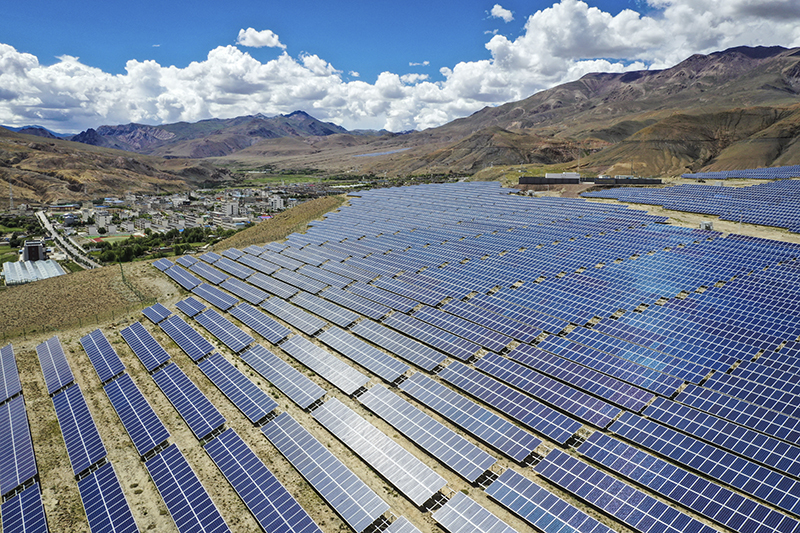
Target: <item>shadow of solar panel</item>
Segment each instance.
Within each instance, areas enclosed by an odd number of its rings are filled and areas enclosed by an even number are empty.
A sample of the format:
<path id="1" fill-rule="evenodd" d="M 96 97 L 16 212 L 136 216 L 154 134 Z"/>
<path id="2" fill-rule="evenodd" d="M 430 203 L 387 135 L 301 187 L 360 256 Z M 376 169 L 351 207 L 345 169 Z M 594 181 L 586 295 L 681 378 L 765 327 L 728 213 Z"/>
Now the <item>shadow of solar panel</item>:
<path id="1" fill-rule="evenodd" d="M 577 450 L 587 457 L 617 473 L 652 490 L 656 493 L 681 504 L 707 518 L 740 533 L 795 532 L 800 530 L 800 522 L 777 512 L 681 468 L 677 468 L 668 463 L 649 454 L 640 451 L 614 438 L 595 432 Z"/>
<path id="2" fill-rule="evenodd" d="M 393 310 L 388 307 L 372 301 L 349 292 L 343 289 L 330 288 L 321 292 L 320 296 L 355 312 L 376 320 L 380 320 Z"/>
<path id="3" fill-rule="evenodd" d="M 347 327 L 360 318 L 358 314 L 316 296 L 302 291 L 290 299 L 291 302 L 341 327 Z"/>
<path id="4" fill-rule="evenodd" d="M 238 353 L 254 342 L 253 338 L 228 320 L 213 309 L 209 309 L 197 316 L 196 315 L 195 320 L 215 337 L 222 342 L 235 353 Z"/>
<path id="5" fill-rule="evenodd" d="M 322 444 L 285 411 L 264 426 L 262 430 L 271 443 L 279 450 L 356 533 L 361 533 L 388 510 L 389 506 Z"/>
<path id="6" fill-rule="evenodd" d="M 43 373 L 49 394 L 51 395 L 70 384 L 74 381 L 74 377 L 69 365 L 58 337 L 55 336 L 36 346 L 36 350 Z"/>
<path id="7" fill-rule="evenodd" d="M 413 339 L 377 323 L 364 319 L 354 325 L 351 329 L 353 333 L 400 357 L 425 370 L 431 371 L 438 366 L 446 359 L 446 355 L 423 344 Z"/>
<path id="8" fill-rule="evenodd" d="M 303 337 L 295 335 L 280 345 L 283 350 L 301 363 L 338 388 L 347 395 L 351 395 L 369 382 L 369 378 L 335 356 L 329 352 L 312 343 Z"/>
<path id="9" fill-rule="evenodd" d="M 37 474 L 37 469 L 23 396 L 18 396 L 0 406 L 0 493 L 4 496 L 26 482 Z"/>
<path id="10" fill-rule="evenodd" d="M 390 383 L 395 381 L 408 371 L 410 367 L 337 327 L 333 326 L 319 334 L 317 338 L 326 345 L 347 357 Z"/>
<path id="11" fill-rule="evenodd" d="M 269 294 L 247 283 L 245 283 L 235 278 L 229 278 L 219 286 L 252 304 L 256 305 L 269 297 Z"/>
<path id="12" fill-rule="evenodd" d="M 171 311 L 161 304 L 157 303 L 153 305 L 142 310 L 142 313 L 155 324 L 157 324 L 166 318 L 171 314 Z"/>
<path id="13" fill-rule="evenodd" d="M 124 374 L 115 380 L 107 384 L 104 389 L 138 452 L 140 456 L 145 455 L 169 438 L 170 434 L 128 374 Z"/>
<path id="14" fill-rule="evenodd" d="M 535 468 L 536 472 L 561 488 L 618 519 L 630 527 L 643 533 L 682 533 L 689 532 L 712 533 L 714 529 L 657 500 L 643 492 L 555 448 Z"/>
<path id="15" fill-rule="evenodd" d="M 359 396 L 360 402 L 403 434 L 410 440 L 425 450 L 472 484 L 495 463 L 496 459 L 450 429 L 429 416 L 381 385 L 372 386 L 366 393 Z"/>
<path id="16" fill-rule="evenodd" d="M 206 451 L 228 480 L 261 526 L 266 532 L 307 533 L 322 532 L 305 511 L 274 475 L 236 433 L 233 429 L 229 429 L 203 446 Z"/>
<path id="17" fill-rule="evenodd" d="M 0 509 L 0 515 L 2 519 L 2 529 L 6 532 L 47 533 L 48 530 L 41 495 L 40 485 L 35 483 L 23 491 L 3 503 Z"/>
<path id="18" fill-rule="evenodd" d="M 144 327 L 141 323 L 136 322 L 121 330 L 120 334 L 146 369 L 150 373 L 171 358 L 170 356 L 163 348 Z"/>
<path id="19" fill-rule="evenodd" d="M 162 452 L 149 459 L 145 464 L 180 533 L 192 533 L 200 531 L 212 533 L 230 531 L 216 507 L 189 464 L 176 445 L 172 444 Z"/>
<path id="20" fill-rule="evenodd" d="M 279 298 L 273 297 L 261 303 L 260 307 L 268 312 L 293 326 L 308 335 L 313 335 L 327 325 L 325 321 L 312 315 L 289 303 Z"/>
<path id="21" fill-rule="evenodd" d="M 163 258 L 153 261 L 153 266 L 162 272 L 174 266 L 174 265 L 170 260 Z"/>
<path id="22" fill-rule="evenodd" d="M 287 328 L 258 309 L 246 303 L 243 303 L 229 310 L 230 314 L 252 329 L 271 343 L 276 344 L 290 335 L 291 331 Z"/>
<path id="23" fill-rule="evenodd" d="M 492 447 L 518 462 L 523 462 L 543 442 L 531 434 L 421 373 L 417 373 L 399 384 L 399 388 L 421 403 Z"/>
<path id="24" fill-rule="evenodd" d="M 489 511 L 462 492 L 456 492 L 447 504 L 432 514 L 432 518 L 441 526 L 450 533 L 516 533 L 516 530 L 498 518 Z"/>
<path id="25" fill-rule="evenodd" d="M 172 279 L 187 291 L 191 291 L 194 288 L 202 283 L 201 280 L 181 267 L 176 265 L 165 271 L 165 274 Z"/>
<path id="26" fill-rule="evenodd" d="M 215 306 L 224 311 L 238 304 L 239 302 L 236 298 L 224 292 L 216 287 L 206 284 L 202 284 L 192 289 L 193 293 L 201 297 Z"/>
<path id="27" fill-rule="evenodd" d="M 0 348 L 0 404 L 20 393 L 22 389 L 12 343 Z"/>
<path id="28" fill-rule="evenodd" d="M 193 317 L 206 309 L 206 305 L 202 303 L 193 297 L 189 297 L 176 303 L 176 307 L 185 314 L 190 317 Z"/>
<path id="29" fill-rule="evenodd" d="M 384 319 L 383 323 L 388 326 L 442 351 L 451 356 L 462 361 L 468 361 L 480 350 L 480 346 L 415 318 L 400 313 L 396 313 Z"/>
<path id="30" fill-rule="evenodd" d="M 52 398 L 57 417 L 66 446 L 73 472 L 76 476 L 107 456 L 106 450 L 79 386 L 75 385 L 66 389 Z"/>
<path id="31" fill-rule="evenodd" d="M 563 444 L 580 429 L 581 423 L 561 414 L 529 397 L 461 363 L 455 361 L 438 374 L 445 381 L 478 398 L 514 419 L 561 444 Z"/>
<path id="32" fill-rule="evenodd" d="M 278 403 L 264 391 L 257 386 L 222 355 L 218 353 L 214 353 L 202 361 L 198 365 L 200 369 L 231 401 L 254 424 L 262 420 L 277 407 Z"/>
<path id="33" fill-rule="evenodd" d="M 313 382 L 306 376 L 261 345 L 255 345 L 241 355 L 242 359 L 258 373 L 303 409 L 307 408 L 325 395 L 326 391 Z"/>
<path id="34" fill-rule="evenodd" d="M 91 531 L 95 533 L 104 532 L 134 533 L 139 531 L 114 470 L 110 461 L 78 482 L 78 486 L 82 502 L 85 510 Z"/>
<path id="35" fill-rule="evenodd" d="M 189 379 L 176 364 L 170 363 L 152 375 L 153 379 L 184 420 L 197 439 L 201 441 L 216 429 L 226 422 L 225 418 L 199 389 L 196 384 Z"/>
<path id="36" fill-rule="evenodd" d="M 198 332 L 177 315 L 174 315 L 169 318 L 160 324 L 161 329 L 195 362 L 201 359 L 206 355 L 214 350 L 213 345 Z"/>

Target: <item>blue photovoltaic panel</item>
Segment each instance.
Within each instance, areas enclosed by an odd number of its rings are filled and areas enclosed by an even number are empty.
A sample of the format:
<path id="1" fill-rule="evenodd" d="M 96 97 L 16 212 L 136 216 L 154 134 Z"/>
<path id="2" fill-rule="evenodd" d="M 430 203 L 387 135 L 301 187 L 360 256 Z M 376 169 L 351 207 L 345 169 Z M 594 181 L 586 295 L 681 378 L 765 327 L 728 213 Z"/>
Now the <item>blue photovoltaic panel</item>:
<path id="1" fill-rule="evenodd" d="M 657 500 L 643 492 L 555 448 L 535 467 L 535 471 L 556 485 L 608 513 L 634 529 L 643 533 L 713 533 L 714 529 Z"/>
<path id="2" fill-rule="evenodd" d="M 335 304 L 317 296 L 302 291 L 289 300 L 293 303 L 341 327 L 348 327 L 361 317 L 358 314 Z"/>
<path id="3" fill-rule="evenodd" d="M 468 361 L 480 350 L 480 346 L 415 318 L 400 313 L 396 313 L 383 320 L 384 324 L 446 353 L 459 360 Z"/>
<path id="4" fill-rule="evenodd" d="M 201 359 L 206 355 L 214 350 L 213 345 L 198 332 L 177 315 L 174 315 L 160 324 L 161 329 L 195 362 Z"/>
<path id="5" fill-rule="evenodd" d="M 59 340 L 57 336 L 55 336 L 36 346 L 36 350 L 48 389 L 48 394 L 52 394 L 73 382 L 74 378 Z"/>
<path id="6" fill-rule="evenodd" d="M 152 375 L 153 379 L 181 416 L 197 439 L 202 440 L 217 428 L 221 426 L 226 422 L 225 418 L 199 389 L 196 384 L 187 377 L 176 364 L 171 363 Z"/>
<path id="7" fill-rule="evenodd" d="M 35 483 L 23 491 L 3 503 L 0 512 L 2 519 L 2 531 L 9 533 L 15 532 L 34 533 L 47 533 L 48 530 L 41 497 L 41 491 L 39 483 Z"/>
<path id="8" fill-rule="evenodd" d="M 313 266 L 307 265 L 300 268 L 297 273 L 299 273 L 324 283 L 333 287 L 342 288 L 351 283 L 353 280 L 341 276 L 329 271 Z"/>
<path id="9" fill-rule="evenodd" d="M 229 429 L 203 447 L 245 503 L 265 532 L 272 533 L 323 533 L 295 499 L 233 429 Z"/>
<path id="10" fill-rule="evenodd" d="M 284 412 L 264 426 L 262 430 L 270 441 L 337 512 L 356 533 L 360 533 L 386 512 L 390 507 L 322 444 L 286 412 Z"/>
<path id="11" fill-rule="evenodd" d="M 166 307 L 159 303 L 153 305 L 142 310 L 143 314 L 155 324 L 157 324 L 168 317 L 172 313 Z"/>
<path id="12" fill-rule="evenodd" d="M 512 340 L 512 338 L 438 309 L 428 307 L 424 307 L 413 313 L 414 317 L 475 343 L 491 351 L 500 352 L 505 349 Z"/>
<path id="13" fill-rule="evenodd" d="M 451 313 L 509 336 L 521 342 L 527 343 L 532 341 L 542 333 L 542 330 L 537 329 L 471 304 L 457 300 L 453 300 L 444 306 L 441 310 Z"/>
<path id="14" fill-rule="evenodd" d="M 78 482 L 78 488 L 92 533 L 135 533 L 139 531 L 123 492 L 120 484 L 110 461 Z"/>
<path id="15" fill-rule="evenodd" d="M 359 397 L 360 402 L 403 434 L 410 440 L 428 452 L 468 481 L 473 483 L 495 463 L 496 459 L 456 433 L 381 385 L 375 385 Z"/>
<path id="16" fill-rule="evenodd" d="M 180 533 L 216 533 L 230 531 L 224 520 L 195 473 L 176 445 L 172 444 L 163 451 L 146 461 L 146 466 Z"/>
<path id="17" fill-rule="evenodd" d="M 218 288 L 207 284 L 201 284 L 192 290 L 193 293 L 201 297 L 215 306 L 224 311 L 239 303 L 239 301 L 234 297 L 224 292 Z"/>
<path id="18" fill-rule="evenodd" d="M 265 250 L 259 257 L 270 262 L 277 264 L 282 267 L 289 270 L 295 270 L 301 267 L 304 263 L 275 252 L 270 250 Z"/>
<path id="19" fill-rule="evenodd" d="M 335 356 L 299 335 L 295 335 L 281 344 L 281 348 L 304 365 L 348 395 L 351 395 L 369 382 L 369 378 Z"/>
<path id="20" fill-rule="evenodd" d="M 234 260 L 236 260 L 243 255 L 245 253 L 235 248 L 229 248 L 222 252 L 222 256 Z"/>
<path id="21" fill-rule="evenodd" d="M 215 267 L 227 273 L 240 279 L 244 279 L 256 272 L 254 270 L 241 264 L 234 262 L 231 258 L 224 257 L 215 263 Z"/>
<path id="22" fill-rule="evenodd" d="M 416 373 L 399 385 L 400 389 L 418 401 L 486 443 L 518 462 L 523 462 L 543 442 L 538 438 L 421 373 Z"/>
<path id="23" fill-rule="evenodd" d="M 202 361 L 198 365 L 200 369 L 242 412 L 254 425 L 263 419 L 278 406 L 277 402 L 248 378 L 222 355 L 218 353 L 214 353 Z"/>
<path id="24" fill-rule="evenodd" d="M 170 260 L 163 258 L 153 261 L 153 266 L 163 272 L 174 266 L 174 264 Z"/>
<path id="25" fill-rule="evenodd" d="M 407 519 L 402 516 L 395 521 L 382 533 L 421 533 L 419 529 L 415 526 Z"/>
<path id="26" fill-rule="evenodd" d="M 223 281 L 228 278 L 228 275 L 214 268 L 203 262 L 198 262 L 189 267 L 189 270 L 195 274 L 199 275 L 207 281 L 215 285 L 219 285 Z"/>
<path id="27" fill-rule="evenodd" d="M 271 275 L 275 278 L 298 288 L 305 291 L 315 294 L 328 287 L 327 284 L 287 269 L 281 269 Z"/>
<path id="28" fill-rule="evenodd" d="M 210 251 L 198 256 L 199 259 L 208 263 L 214 263 L 222 258 L 222 256 L 214 252 L 210 252 Z"/>
<path id="29" fill-rule="evenodd" d="M 75 385 L 66 389 L 52 398 L 58 420 L 64 439 L 72 468 L 76 476 L 105 457 L 107 453 L 100 436 L 79 386 Z"/>
<path id="30" fill-rule="evenodd" d="M 317 339 L 387 381 L 392 383 L 409 370 L 409 366 L 395 359 L 383 352 L 362 341 L 351 334 L 334 326 L 317 335 Z"/>
<path id="31" fill-rule="evenodd" d="M 175 260 L 180 265 L 187 268 L 199 261 L 198 259 L 192 256 L 184 255 Z"/>
<path id="32" fill-rule="evenodd" d="M 261 308 L 272 314 L 308 335 L 313 335 L 327 325 L 325 321 L 312 315 L 305 311 L 277 297 L 273 297 L 261 303 Z"/>
<path id="33" fill-rule="evenodd" d="M 400 357 L 425 370 L 431 371 L 441 364 L 446 359 L 446 355 L 423 344 L 407 336 L 364 318 L 350 329 L 353 333 Z"/>
<path id="34" fill-rule="evenodd" d="M 288 298 L 299 292 L 299 289 L 287 284 L 272 277 L 260 273 L 256 273 L 248 278 L 248 282 L 280 298 Z"/>
<path id="35" fill-rule="evenodd" d="M 123 338 L 141 362 L 148 372 L 151 372 L 170 359 L 170 355 L 163 348 L 144 327 L 141 323 L 136 322 L 120 331 Z"/>
<path id="36" fill-rule="evenodd" d="M 446 480 L 404 448 L 336 398 L 331 398 L 312 412 L 317 420 L 379 473 L 408 498 L 420 507 L 446 485 Z"/>
<path id="37" fill-rule="evenodd" d="M 389 307 L 402 313 L 408 313 L 420 303 L 413 300 L 371 285 L 361 282 L 356 282 L 355 284 L 348 286 L 346 290 L 357 295 Z"/>
<path id="38" fill-rule="evenodd" d="M 80 341 L 100 379 L 101 383 L 105 383 L 125 370 L 125 366 L 114 349 L 100 329 L 98 329 L 81 338 Z"/>
<path id="39" fill-rule="evenodd" d="M 23 396 L 20 395 L 0 406 L 0 493 L 4 496 L 36 475 L 37 471 L 29 426 Z"/>
<path id="40" fill-rule="evenodd" d="M 305 409 L 324 396 L 326 391 L 320 387 L 299 371 L 261 345 L 255 345 L 241 355 L 242 359 L 265 379 L 271 383 L 283 393 L 302 408 Z"/>
<path id="41" fill-rule="evenodd" d="M 200 313 L 206 309 L 206 305 L 205 305 L 193 297 L 189 297 L 184 300 L 180 301 L 175 304 L 178 309 L 191 318 Z"/>
<path id="42" fill-rule="evenodd" d="M 257 305 L 269 297 L 270 295 L 266 292 L 240 280 L 235 278 L 229 278 L 219 286 L 252 304 Z"/>
<path id="43" fill-rule="evenodd" d="M 272 274 L 280 268 L 279 266 L 249 254 L 245 254 L 236 259 L 238 262 L 262 273 L 268 275 Z"/>
<path id="44" fill-rule="evenodd" d="M 321 292 L 320 296 L 351 310 L 375 320 L 380 320 L 392 311 L 391 308 L 367 299 L 342 289 L 338 289 L 333 287 Z"/>
<path id="45" fill-rule="evenodd" d="M 441 508 L 432 514 L 432 518 L 446 530 L 450 533 L 516 533 L 515 529 L 508 525 L 478 503 L 462 492 L 456 492 L 454 496 Z"/>
<path id="46" fill-rule="evenodd" d="M 541 531 L 592 533 L 610 533 L 614 531 L 571 504 L 520 474 L 511 469 L 506 469 L 492 484 L 486 488 L 486 493 L 499 503 Z"/>
<path id="47" fill-rule="evenodd" d="M 190 291 L 195 287 L 202 283 L 200 279 L 179 266 L 175 266 L 165 271 L 166 274 L 183 288 L 188 291 Z"/>
<path id="48" fill-rule="evenodd" d="M 162 443 L 170 436 L 168 431 L 128 374 L 124 374 L 108 384 L 104 388 L 114 408 L 121 420 L 140 456 L 145 455 Z"/>
<path id="49" fill-rule="evenodd" d="M 290 330 L 258 309 L 247 303 L 243 303 L 229 310 L 230 314 L 252 329 L 271 343 L 276 344 L 283 340 L 291 334 Z"/>
<path id="50" fill-rule="evenodd" d="M 248 334 L 236 326 L 212 308 L 195 317 L 196 321 L 235 353 L 238 353 L 254 342 L 254 339 Z"/>
<path id="51" fill-rule="evenodd" d="M 0 403 L 4 402 L 10 398 L 21 392 L 21 384 L 12 344 L 8 344 L 0 349 Z"/>
<path id="52" fill-rule="evenodd" d="M 516 420 L 536 431 L 551 438 L 560 444 L 564 444 L 567 440 L 579 430 L 582 424 L 538 402 L 529 396 L 523 394 L 455 360 L 438 374 L 444 380 L 480 399 Z"/>

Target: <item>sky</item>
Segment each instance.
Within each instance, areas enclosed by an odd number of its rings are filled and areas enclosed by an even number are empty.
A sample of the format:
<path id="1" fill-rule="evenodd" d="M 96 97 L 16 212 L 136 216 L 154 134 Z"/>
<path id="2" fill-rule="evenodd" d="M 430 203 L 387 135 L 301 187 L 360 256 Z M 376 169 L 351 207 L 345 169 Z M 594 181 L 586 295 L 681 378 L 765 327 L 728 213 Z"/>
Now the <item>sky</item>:
<path id="1" fill-rule="evenodd" d="M 150 0 L 133 2 L 32 0 L 5 3 L 0 21 L 0 123 L 11 126 L 40 125 L 58 132 L 79 132 L 91 127 L 129 123 L 160 124 L 257 114 L 274 115 L 300 110 L 350 129 L 418 130 L 438 126 L 486 107 L 518 100 L 589 73 L 668 68 L 696 53 L 708 53 L 740 45 L 800 47 L 800 1 L 796 0 L 519 0 L 406 0 L 402 2 L 343 0 L 229 0 L 225 2 L 195 0 L 191 4 Z"/>

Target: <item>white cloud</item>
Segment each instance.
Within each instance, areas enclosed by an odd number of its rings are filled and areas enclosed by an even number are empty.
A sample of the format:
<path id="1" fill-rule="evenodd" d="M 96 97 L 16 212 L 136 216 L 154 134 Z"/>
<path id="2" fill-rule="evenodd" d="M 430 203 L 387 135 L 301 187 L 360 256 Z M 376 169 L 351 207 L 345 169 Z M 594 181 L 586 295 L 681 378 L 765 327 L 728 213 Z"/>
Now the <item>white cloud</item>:
<path id="1" fill-rule="evenodd" d="M 503 20 L 507 23 L 515 19 L 514 18 L 512 13 L 510 10 L 503 8 L 500 4 L 495 4 L 492 9 L 490 13 L 491 17 L 495 18 L 499 18 Z"/>
<path id="2" fill-rule="evenodd" d="M 236 43 L 243 46 L 260 48 L 261 47 L 277 47 L 283 49 L 287 47 L 279 41 L 278 35 L 268 29 L 260 31 L 255 30 L 255 29 L 251 27 L 249 28 L 240 30 L 238 36 Z"/>
<path id="3" fill-rule="evenodd" d="M 429 66 L 430 64 L 431 63 L 427 60 L 420 62 L 409 62 L 409 66 Z"/>
<path id="4" fill-rule="evenodd" d="M 360 73 L 356 71 L 350 71 L 349 74 L 352 77 L 358 78 L 360 77 Z"/>
<path id="5" fill-rule="evenodd" d="M 138 122 L 154 124 L 261 113 L 276 114 L 303 109 L 318 118 L 352 128 L 385 128 L 395 131 L 433 127 L 474 112 L 483 107 L 525 98 L 536 92 L 596 71 L 618 72 L 671 66 L 695 53 L 707 53 L 739 45 L 767 45 L 800 46 L 800 13 L 795 0 L 764 0 L 756 6 L 750 0 L 648 0 L 649 16 L 628 9 L 613 15 L 579 0 L 563 0 L 528 16 L 522 35 L 513 39 L 498 33 L 485 42 L 491 58 L 457 63 L 438 70 L 443 79 L 436 82 L 422 74 L 381 73 L 373 84 L 337 69 L 320 55 L 302 54 L 293 58 L 285 50 L 276 58 L 263 63 L 236 46 L 220 46 L 210 51 L 206 57 L 183 68 L 161 65 L 155 61 L 129 60 L 124 74 L 109 74 L 65 54 L 53 65 L 42 65 L 37 57 L 0 43 L 0 123 L 12 125 L 41 124 L 57 131 L 76 131 L 105 124 Z M 267 43 L 284 48 L 275 34 L 248 29 L 239 34 L 243 45 Z M 430 66 L 429 60 L 410 66 Z"/>

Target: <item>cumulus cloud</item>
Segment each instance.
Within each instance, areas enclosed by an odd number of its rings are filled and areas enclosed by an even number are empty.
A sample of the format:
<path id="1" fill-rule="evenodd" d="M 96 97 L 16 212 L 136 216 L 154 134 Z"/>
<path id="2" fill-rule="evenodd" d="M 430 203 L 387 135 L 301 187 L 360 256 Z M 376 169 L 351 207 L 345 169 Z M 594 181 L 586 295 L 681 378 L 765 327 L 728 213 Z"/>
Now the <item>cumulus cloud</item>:
<path id="1" fill-rule="evenodd" d="M 373 83 L 339 70 L 318 54 L 289 55 L 275 34 L 269 31 L 242 30 L 237 41 L 242 46 L 276 46 L 284 50 L 277 58 L 263 63 L 235 45 L 216 47 L 203 58 L 184 67 L 164 66 L 155 61 L 128 60 L 123 74 L 111 74 L 82 63 L 78 58 L 62 55 L 54 65 L 43 65 L 35 55 L 20 52 L 10 45 L 0 43 L 0 123 L 12 125 L 40 124 L 58 131 L 76 131 L 105 124 L 137 122 L 154 124 L 261 113 L 276 114 L 303 109 L 318 118 L 352 128 L 384 128 L 394 131 L 434 127 L 487 106 L 523 99 L 538 91 L 599 71 L 614 72 L 669 67 L 695 53 L 705 53 L 741 45 L 767 45 L 800 46 L 800 11 L 795 0 L 763 0 L 756 5 L 749 0 L 648 0 L 649 15 L 627 9 L 613 15 L 579 0 L 562 0 L 527 17 L 523 32 L 514 39 L 498 33 L 485 42 L 490 58 L 457 63 L 440 69 L 441 80 L 435 81 L 426 75 L 382 72 Z M 428 60 L 410 66 L 430 66 Z"/>
<path id="2" fill-rule="evenodd" d="M 515 19 L 514 18 L 512 13 L 510 10 L 503 8 L 500 4 L 495 4 L 492 9 L 490 13 L 491 17 L 495 18 L 499 18 L 503 20 L 507 23 Z"/>
<path id="3" fill-rule="evenodd" d="M 243 46 L 260 48 L 261 47 L 277 47 L 283 49 L 287 47 L 281 43 L 277 35 L 272 31 L 268 29 L 260 31 L 255 30 L 255 29 L 251 27 L 249 28 L 240 30 L 238 36 L 236 43 Z"/>
<path id="4" fill-rule="evenodd" d="M 427 60 L 420 62 L 409 62 L 409 66 L 426 66 L 430 65 L 430 62 Z"/>
<path id="5" fill-rule="evenodd" d="M 360 77 L 360 73 L 356 71 L 350 71 L 349 74 L 352 77 L 358 78 Z"/>

